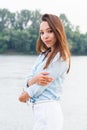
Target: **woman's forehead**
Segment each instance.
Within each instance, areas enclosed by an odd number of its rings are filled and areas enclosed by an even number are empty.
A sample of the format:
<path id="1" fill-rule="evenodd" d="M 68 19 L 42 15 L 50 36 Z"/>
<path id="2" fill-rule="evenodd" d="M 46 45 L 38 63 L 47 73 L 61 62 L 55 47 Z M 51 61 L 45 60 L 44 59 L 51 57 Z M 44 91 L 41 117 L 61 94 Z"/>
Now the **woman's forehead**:
<path id="1" fill-rule="evenodd" d="M 48 22 L 44 21 L 42 21 L 40 25 L 40 30 L 46 30 L 50 28 Z"/>

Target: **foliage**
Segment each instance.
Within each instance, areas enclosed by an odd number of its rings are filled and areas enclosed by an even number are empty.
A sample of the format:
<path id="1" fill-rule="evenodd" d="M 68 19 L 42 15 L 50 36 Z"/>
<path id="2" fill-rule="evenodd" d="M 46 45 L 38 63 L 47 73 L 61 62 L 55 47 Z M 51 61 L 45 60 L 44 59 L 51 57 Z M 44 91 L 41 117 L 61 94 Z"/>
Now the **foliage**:
<path id="1" fill-rule="evenodd" d="M 13 13 L 6 9 L 0 9 L 0 53 L 5 53 L 11 51 L 19 53 L 32 54 L 36 54 L 36 50 L 35 47 L 36 41 L 39 35 L 39 27 L 40 19 L 42 15 L 39 10 L 32 11 L 28 10 L 22 10 L 19 12 L 17 12 Z M 87 55 L 87 32 L 86 34 L 82 34 L 79 30 L 79 26 L 76 27 L 72 26 L 72 25 L 68 19 L 65 14 L 62 14 L 59 16 L 64 26 L 66 33 L 66 34 L 70 49 L 72 55 Z"/>

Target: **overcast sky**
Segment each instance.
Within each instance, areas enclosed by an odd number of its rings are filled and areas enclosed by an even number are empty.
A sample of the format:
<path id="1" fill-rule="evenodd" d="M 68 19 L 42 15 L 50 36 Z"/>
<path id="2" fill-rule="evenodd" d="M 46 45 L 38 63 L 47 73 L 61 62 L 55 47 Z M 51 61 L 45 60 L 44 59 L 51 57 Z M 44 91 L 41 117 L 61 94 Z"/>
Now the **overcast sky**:
<path id="1" fill-rule="evenodd" d="M 11 11 L 12 12 L 19 11 L 23 9 L 33 10 L 40 9 L 40 12 L 43 13 L 50 13 L 55 14 L 59 16 L 62 13 L 64 13 L 67 17 L 69 21 L 70 21 L 72 25 L 76 26 L 79 25 L 80 27 L 80 31 L 83 33 L 87 32 L 87 6 L 86 2 L 87 0 L 0 0 L 0 9 L 5 8 Z"/>

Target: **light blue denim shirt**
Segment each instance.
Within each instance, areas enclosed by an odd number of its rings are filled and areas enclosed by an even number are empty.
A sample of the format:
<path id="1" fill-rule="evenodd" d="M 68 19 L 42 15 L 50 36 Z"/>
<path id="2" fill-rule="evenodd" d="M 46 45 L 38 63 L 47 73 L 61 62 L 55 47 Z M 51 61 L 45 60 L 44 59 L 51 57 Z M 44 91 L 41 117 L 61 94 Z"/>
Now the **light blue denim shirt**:
<path id="1" fill-rule="evenodd" d="M 60 53 L 58 52 L 50 64 L 47 69 L 43 69 L 46 63 L 46 59 L 47 61 L 46 57 L 44 60 L 45 54 L 40 54 L 37 58 L 35 64 L 32 69 L 27 78 L 26 85 L 26 90 L 31 97 L 30 100 L 30 102 L 34 103 L 38 101 L 45 100 L 59 100 L 61 96 L 63 82 L 65 78 L 68 67 L 67 62 L 65 61 L 61 58 L 60 57 Z M 45 72 L 43 71 L 49 72 L 49 76 L 53 77 L 53 81 L 46 86 L 42 86 L 37 84 L 33 84 L 32 86 L 27 87 L 27 81 L 31 79 L 36 75 L 42 72 Z"/>

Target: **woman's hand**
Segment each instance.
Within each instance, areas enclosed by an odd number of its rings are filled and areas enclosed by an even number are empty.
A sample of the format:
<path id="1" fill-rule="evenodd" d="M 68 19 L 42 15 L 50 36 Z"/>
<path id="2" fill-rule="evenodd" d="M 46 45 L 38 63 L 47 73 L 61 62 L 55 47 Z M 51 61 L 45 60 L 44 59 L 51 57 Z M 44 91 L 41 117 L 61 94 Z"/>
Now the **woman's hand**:
<path id="1" fill-rule="evenodd" d="M 36 83 L 37 84 L 44 86 L 48 85 L 49 83 L 53 81 L 53 78 L 49 76 L 48 77 L 49 73 L 47 72 L 43 72 L 33 78 L 32 80 L 28 82 L 29 84 L 29 86 Z M 24 91 L 19 97 L 19 101 L 21 102 L 25 102 L 24 103 L 30 98 L 31 98 L 28 94 L 28 93 Z"/>
<path id="2" fill-rule="evenodd" d="M 34 82 L 37 84 L 44 86 L 48 85 L 49 83 L 53 81 L 53 78 L 49 76 L 48 77 L 49 73 L 47 72 L 43 72 L 33 78 Z"/>
<path id="3" fill-rule="evenodd" d="M 26 103 L 26 102 L 30 97 L 27 92 L 23 92 L 19 97 L 19 101 L 22 102 Z"/>

